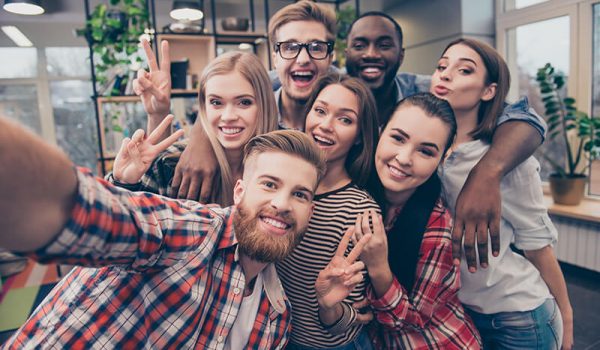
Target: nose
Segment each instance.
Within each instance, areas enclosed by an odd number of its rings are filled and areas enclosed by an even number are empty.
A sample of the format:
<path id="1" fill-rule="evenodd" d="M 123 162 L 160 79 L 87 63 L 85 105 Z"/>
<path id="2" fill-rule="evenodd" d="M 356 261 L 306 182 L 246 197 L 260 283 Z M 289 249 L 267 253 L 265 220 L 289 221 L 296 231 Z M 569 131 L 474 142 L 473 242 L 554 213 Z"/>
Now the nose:
<path id="1" fill-rule="evenodd" d="M 377 48 L 375 44 L 372 43 L 368 45 L 367 50 L 365 50 L 364 57 L 367 58 L 380 58 L 381 56 L 380 52 Z"/>
<path id="2" fill-rule="evenodd" d="M 450 69 L 445 69 L 440 72 L 440 79 L 444 81 L 450 81 L 451 79 L 451 74 L 449 70 Z"/>
<path id="3" fill-rule="evenodd" d="M 296 63 L 300 65 L 307 64 L 310 62 L 310 57 L 308 53 L 308 48 L 306 47 L 301 47 L 298 55 L 296 58 Z"/>
<path id="4" fill-rule="evenodd" d="M 410 166 L 412 163 L 412 153 L 409 147 L 401 147 L 397 152 L 395 156 L 395 158 L 398 162 L 401 165 L 406 166 Z"/>
<path id="5" fill-rule="evenodd" d="M 332 126 L 333 118 L 330 116 L 324 116 L 319 124 L 319 129 L 326 131 L 330 131 L 332 130 Z"/>
<path id="6" fill-rule="evenodd" d="M 291 208 L 290 197 L 285 191 L 278 191 L 272 198 L 270 203 L 273 208 L 280 213 L 284 213 L 289 212 Z"/>
<path id="7" fill-rule="evenodd" d="M 233 121 L 238 119 L 237 112 L 236 114 L 235 107 L 231 104 L 227 104 L 223 110 L 221 116 L 221 120 L 224 121 Z"/>

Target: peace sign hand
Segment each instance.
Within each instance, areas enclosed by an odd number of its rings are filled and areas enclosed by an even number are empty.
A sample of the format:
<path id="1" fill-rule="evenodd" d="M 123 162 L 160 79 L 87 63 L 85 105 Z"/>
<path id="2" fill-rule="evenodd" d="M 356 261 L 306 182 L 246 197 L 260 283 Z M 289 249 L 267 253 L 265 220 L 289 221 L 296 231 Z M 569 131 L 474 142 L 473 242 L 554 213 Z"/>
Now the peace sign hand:
<path id="1" fill-rule="evenodd" d="M 170 126 L 173 119 L 173 115 L 168 115 L 150 135 L 146 139 L 144 130 L 140 129 L 136 130 L 131 139 L 125 138 L 115 159 L 113 167 L 113 176 L 116 181 L 127 184 L 133 184 L 137 183 L 150 167 L 154 159 L 163 151 L 183 135 L 183 130 L 179 130 L 160 142 L 160 137 Z"/>
<path id="2" fill-rule="evenodd" d="M 346 232 L 341 240 L 334 256 L 328 265 L 319 274 L 315 284 L 315 288 L 318 302 L 320 306 L 328 309 L 332 308 L 338 303 L 344 300 L 352 291 L 363 278 L 362 271 L 365 267 L 363 262 L 355 262 L 365 245 L 369 240 L 371 236 L 365 236 L 357 242 L 351 252 L 344 258 L 344 254 L 349 243 L 350 239 L 354 232 L 354 227 L 350 227 Z"/>
<path id="3" fill-rule="evenodd" d="M 367 244 L 365 244 L 360 257 L 370 271 L 379 268 L 388 264 L 388 248 L 387 237 L 381 216 L 373 210 L 368 210 L 363 213 L 358 215 L 355 226 L 354 241 L 359 241 L 364 237 L 371 237 Z M 373 233 L 371 230 L 369 223 L 369 219 L 371 220 L 373 227 Z"/>
<path id="4" fill-rule="evenodd" d="M 170 55 L 168 42 L 163 40 L 161 43 L 161 49 L 162 59 L 159 67 L 155 56 L 150 46 L 150 44 L 146 39 L 142 39 L 142 45 L 146 54 L 149 67 L 149 73 L 141 68 L 137 73 L 137 77 L 133 82 L 133 90 L 136 95 L 140 96 L 146 113 L 152 116 L 156 116 L 162 118 L 168 114 L 170 109 L 171 82 L 170 67 Z"/>

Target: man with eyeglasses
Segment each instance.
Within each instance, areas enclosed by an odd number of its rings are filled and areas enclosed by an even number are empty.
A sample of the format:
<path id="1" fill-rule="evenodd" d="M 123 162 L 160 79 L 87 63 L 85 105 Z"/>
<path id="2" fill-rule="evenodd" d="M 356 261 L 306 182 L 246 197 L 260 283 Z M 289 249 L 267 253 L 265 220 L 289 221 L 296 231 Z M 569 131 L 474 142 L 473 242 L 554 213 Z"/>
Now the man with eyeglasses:
<path id="1" fill-rule="evenodd" d="M 279 110 L 279 127 L 285 129 L 290 128 L 303 130 L 305 119 L 305 103 L 312 91 L 318 78 L 328 70 L 332 60 L 333 45 L 336 33 L 336 22 L 335 15 L 332 10 L 310 1 L 301 1 L 282 8 L 269 21 L 269 33 L 270 42 L 273 48 L 272 61 L 282 86 L 274 92 Z"/>

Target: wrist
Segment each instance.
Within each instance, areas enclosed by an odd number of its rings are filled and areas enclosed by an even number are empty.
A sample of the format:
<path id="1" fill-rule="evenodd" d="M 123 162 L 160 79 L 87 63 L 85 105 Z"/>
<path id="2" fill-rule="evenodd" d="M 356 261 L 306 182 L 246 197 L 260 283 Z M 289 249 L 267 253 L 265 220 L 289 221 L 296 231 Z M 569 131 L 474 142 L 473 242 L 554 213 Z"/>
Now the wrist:
<path id="1" fill-rule="evenodd" d="M 474 166 L 469 174 L 469 177 L 477 176 L 478 177 L 484 177 L 490 180 L 500 182 L 504 175 L 505 169 L 497 162 L 486 162 L 482 159 L 479 163 Z"/>
<path id="2" fill-rule="evenodd" d="M 375 265 L 370 265 L 372 266 L 367 265 L 367 269 L 369 276 L 371 280 L 375 280 L 392 279 L 393 275 L 387 262 L 383 263 L 382 263 Z"/>

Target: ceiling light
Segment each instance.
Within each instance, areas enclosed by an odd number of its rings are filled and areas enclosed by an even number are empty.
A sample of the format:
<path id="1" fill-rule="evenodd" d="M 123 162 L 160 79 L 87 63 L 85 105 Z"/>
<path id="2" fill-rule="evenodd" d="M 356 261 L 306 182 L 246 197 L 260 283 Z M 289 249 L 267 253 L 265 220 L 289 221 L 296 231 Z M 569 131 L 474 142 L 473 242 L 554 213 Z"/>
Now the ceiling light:
<path id="1" fill-rule="evenodd" d="M 2 30 L 17 46 L 22 47 L 31 47 L 34 45 L 33 44 L 18 28 L 14 26 L 2 26 L 1 28 Z"/>
<path id="2" fill-rule="evenodd" d="M 45 11 L 41 5 L 40 0 L 5 0 L 3 8 L 7 11 L 12 13 L 24 15 L 39 15 L 44 13 Z"/>
<path id="3" fill-rule="evenodd" d="M 173 5 L 170 15 L 173 19 L 181 21 L 193 21 L 202 19 L 204 15 L 202 11 L 202 5 L 200 1 L 184 0 L 174 0 Z"/>

